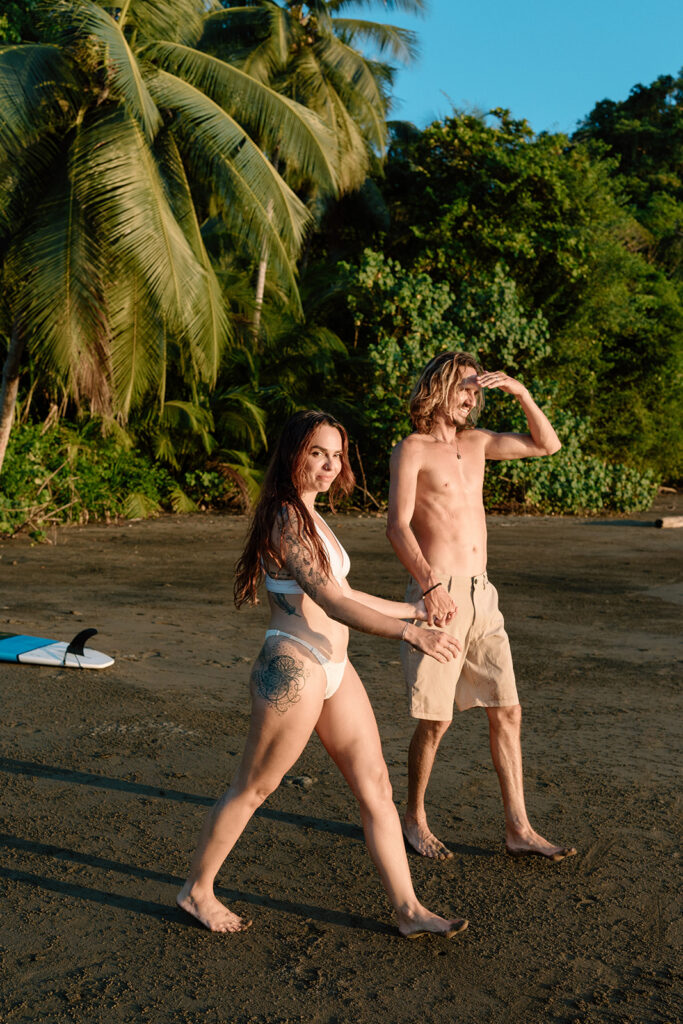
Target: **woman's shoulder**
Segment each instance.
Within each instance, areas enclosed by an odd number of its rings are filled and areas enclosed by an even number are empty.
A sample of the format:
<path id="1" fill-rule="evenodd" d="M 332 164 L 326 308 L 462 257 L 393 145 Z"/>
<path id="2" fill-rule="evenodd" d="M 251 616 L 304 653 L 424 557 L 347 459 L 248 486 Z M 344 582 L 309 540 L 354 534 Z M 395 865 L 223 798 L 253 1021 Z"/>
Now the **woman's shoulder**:
<path id="1" fill-rule="evenodd" d="M 293 546 L 298 548 L 302 542 L 308 543 L 309 526 L 301 510 L 291 503 L 284 503 L 277 515 L 273 524 L 271 535 L 273 546 L 278 550 L 284 558 L 287 549 Z"/>
<path id="2" fill-rule="evenodd" d="M 300 510 L 290 503 L 283 503 L 274 520 L 274 529 L 281 533 L 286 533 L 293 529 L 298 535 L 305 526 L 305 522 Z"/>

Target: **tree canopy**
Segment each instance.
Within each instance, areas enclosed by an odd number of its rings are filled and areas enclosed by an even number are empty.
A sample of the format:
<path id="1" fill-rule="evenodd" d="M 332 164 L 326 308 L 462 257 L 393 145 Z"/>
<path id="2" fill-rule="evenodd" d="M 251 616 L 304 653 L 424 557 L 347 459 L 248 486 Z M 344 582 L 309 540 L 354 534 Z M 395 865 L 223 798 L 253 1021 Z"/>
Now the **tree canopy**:
<path id="1" fill-rule="evenodd" d="M 228 493 L 243 507 L 255 491 L 270 439 L 285 415 L 307 406 L 328 407 L 349 425 L 365 501 L 380 506 L 386 494 L 388 449 L 409 427 L 405 404 L 420 367 L 440 348 L 462 347 L 526 380 L 559 428 L 564 445 L 560 458 L 489 471 L 488 497 L 491 504 L 558 511 L 632 507 L 647 502 L 655 482 L 681 476 L 680 364 L 683 335 L 682 77 L 663 76 L 620 101 L 602 100 L 571 136 L 534 132 L 502 108 L 478 116 L 457 111 L 423 129 L 390 120 L 393 62 L 412 59 L 418 40 L 399 26 L 346 15 L 373 0 L 242 0 L 125 0 L 117 5 L 89 0 L 11 0 L 0 17 L 0 332 L 6 351 L 0 407 L 0 454 L 13 424 L 72 422 L 45 451 L 47 479 L 58 470 L 62 444 L 75 451 L 70 429 L 85 431 L 90 447 L 103 430 L 108 460 L 114 442 L 166 467 L 155 493 L 178 509 L 220 503 Z M 514 427 L 514 410 L 494 398 L 487 407 L 487 426 Z M 419 12 L 422 0 L 383 3 L 386 12 Z M 152 499 L 141 490 L 129 508 L 147 508 Z M 18 437 L 11 459 L 27 450 Z"/>

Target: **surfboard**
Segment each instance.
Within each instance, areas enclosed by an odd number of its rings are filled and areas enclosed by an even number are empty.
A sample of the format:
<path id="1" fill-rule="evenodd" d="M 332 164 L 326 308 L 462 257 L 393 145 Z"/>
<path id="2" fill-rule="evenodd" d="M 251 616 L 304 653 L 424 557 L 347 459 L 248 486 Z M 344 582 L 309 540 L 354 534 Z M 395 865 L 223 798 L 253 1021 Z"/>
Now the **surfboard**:
<path id="1" fill-rule="evenodd" d="M 62 668 L 93 669 L 104 669 L 114 664 L 114 659 L 108 655 L 92 649 L 85 649 L 84 644 L 91 637 L 97 633 L 96 629 L 90 628 L 81 631 L 69 642 L 60 641 L 22 634 L 0 633 L 0 662 L 10 662 L 37 665 L 43 665 Z"/>

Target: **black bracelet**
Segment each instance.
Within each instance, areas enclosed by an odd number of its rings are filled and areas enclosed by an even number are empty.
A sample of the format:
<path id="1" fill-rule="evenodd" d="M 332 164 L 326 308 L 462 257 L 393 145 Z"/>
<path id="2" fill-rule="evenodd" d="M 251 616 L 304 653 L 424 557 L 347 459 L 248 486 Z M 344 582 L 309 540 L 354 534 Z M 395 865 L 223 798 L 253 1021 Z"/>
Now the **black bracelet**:
<path id="1" fill-rule="evenodd" d="M 443 584 L 440 581 L 435 584 L 423 592 L 422 595 L 423 598 L 432 591 Z"/>

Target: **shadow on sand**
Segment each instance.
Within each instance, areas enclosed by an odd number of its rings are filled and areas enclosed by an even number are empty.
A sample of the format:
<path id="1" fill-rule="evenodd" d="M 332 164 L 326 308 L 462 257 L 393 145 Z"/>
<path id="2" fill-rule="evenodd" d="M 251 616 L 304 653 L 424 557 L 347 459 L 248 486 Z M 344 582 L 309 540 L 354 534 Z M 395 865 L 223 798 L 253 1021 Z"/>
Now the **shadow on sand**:
<path id="1" fill-rule="evenodd" d="M 138 796 L 151 797 L 209 807 L 213 806 L 217 798 L 200 795 L 76 770 L 0 757 L 0 772 L 46 779 L 127 793 Z M 317 818 L 312 816 L 274 810 L 266 807 L 261 807 L 255 812 L 255 816 L 282 823 L 314 829 L 321 832 L 337 834 L 353 840 L 365 841 L 361 827 L 353 824 Z"/>
<path id="2" fill-rule="evenodd" d="M 0 877 L 62 895 L 186 925 L 202 926 L 178 907 L 140 899 L 79 884 L 67 882 L 13 868 L 0 867 Z M 70 849 L 20 838 L 6 834 L 0 834 L 0 848 L 18 853 L 48 857 L 53 861 L 82 865 L 108 872 L 114 872 L 130 877 L 170 885 L 180 890 L 185 880 L 171 874 L 120 862 Z M 269 897 L 217 886 L 215 895 L 231 904 L 238 903 L 265 908 L 328 924 L 359 929 L 380 934 L 397 934 L 390 926 L 371 918 L 312 905 Z"/>

